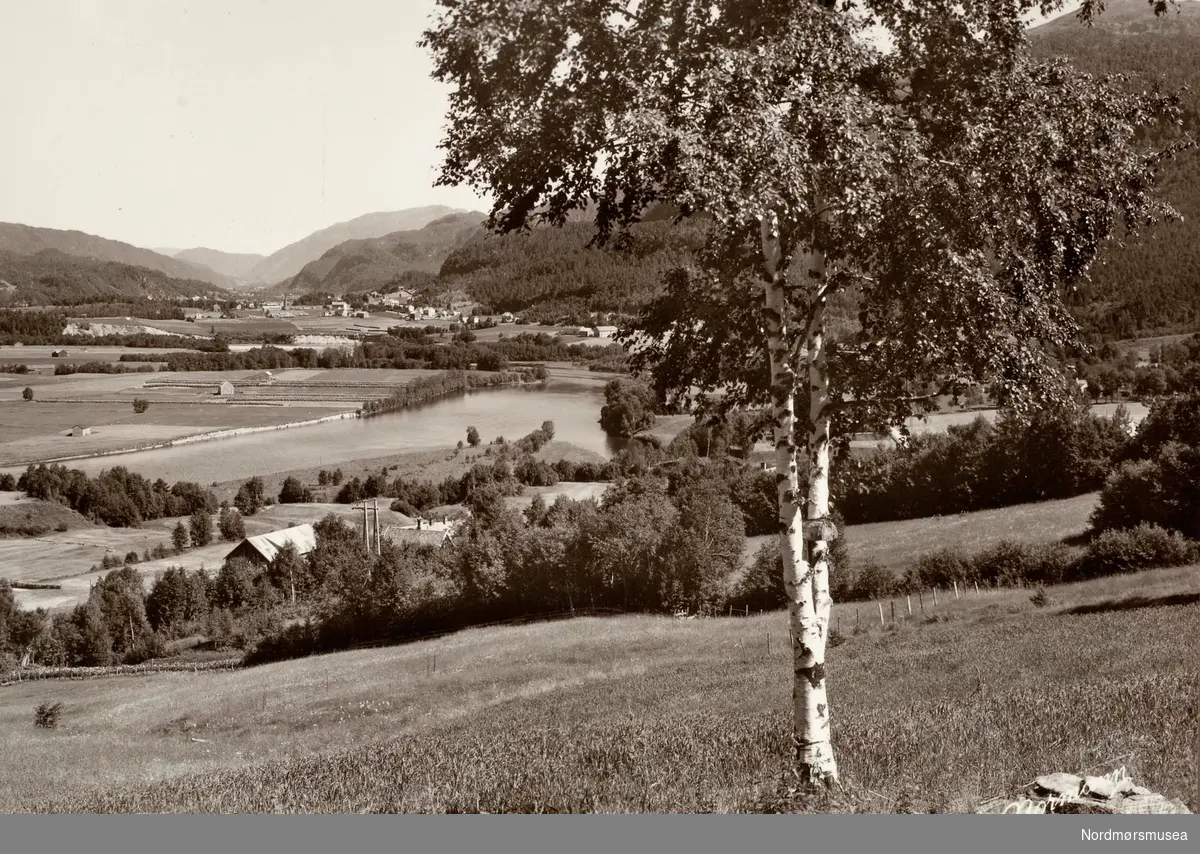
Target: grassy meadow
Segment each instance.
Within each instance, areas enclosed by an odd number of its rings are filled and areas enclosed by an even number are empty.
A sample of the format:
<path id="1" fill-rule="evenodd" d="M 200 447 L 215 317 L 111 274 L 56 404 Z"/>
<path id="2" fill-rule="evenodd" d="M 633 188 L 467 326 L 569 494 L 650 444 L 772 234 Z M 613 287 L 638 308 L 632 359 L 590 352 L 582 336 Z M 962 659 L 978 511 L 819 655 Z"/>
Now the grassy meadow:
<path id="1" fill-rule="evenodd" d="M 898 622 L 849 632 L 829 653 L 832 714 L 844 789 L 830 798 L 800 800 L 788 779 L 790 664 L 784 614 L 693 620 L 631 616 L 479 629 L 400 647 L 352 651 L 236 671 L 15 684 L 0 688 L 0 811 L 118 812 L 443 812 L 964 811 L 1053 770 L 1103 772 L 1124 765 L 1139 782 L 1195 808 L 1200 622 L 1200 568 L 1190 566 L 1052 588 L 1050 603 L 1036 608 L 1026 591 L 1001 591 L 943 601 L 938 615 Z M 53 731 L 33 727 L 33 710 L 45 700 L 64 702 L 62 724 Z M 845 626 L 853 606 L 836 606 Z"/>

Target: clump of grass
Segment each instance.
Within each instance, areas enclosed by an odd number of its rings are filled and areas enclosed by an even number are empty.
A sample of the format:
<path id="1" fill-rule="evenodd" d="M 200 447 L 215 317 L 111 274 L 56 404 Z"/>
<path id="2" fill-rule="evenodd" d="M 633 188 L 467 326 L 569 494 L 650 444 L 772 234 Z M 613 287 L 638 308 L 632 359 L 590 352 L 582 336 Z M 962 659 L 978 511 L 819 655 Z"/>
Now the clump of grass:
<path id="1" fill-rule="evenodd" d="M 49 729 L 54 729 L 58 727 L 60 717 L 63 706 L 62 702 L 56 702 L 52 703 L 47 701 L 39 705 L 35 711 L 34 723 L 37 727 Z"/>
<path id="2" fill-rule="evenodd" d="M 1052 599 L 1047 593 L 1044 587 L 1039 586 L 1035 592 L 1028 599 L 1035 607 L 1042 608 L 1052 604 Z"/>

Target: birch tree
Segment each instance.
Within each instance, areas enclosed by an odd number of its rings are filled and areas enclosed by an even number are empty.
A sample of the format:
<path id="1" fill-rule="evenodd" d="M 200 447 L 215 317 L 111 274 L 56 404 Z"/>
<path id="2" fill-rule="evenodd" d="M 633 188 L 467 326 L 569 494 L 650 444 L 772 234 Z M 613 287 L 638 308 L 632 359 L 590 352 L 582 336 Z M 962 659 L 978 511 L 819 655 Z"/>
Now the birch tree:
<path id="1" fill-rule="evenodd" d="M 1154 91 L 1135 94 L 1120 79 L 1089 79 L 1064 61 L 1034 62 L 1023 29 L 1030 12 L 1057 10 L 1059 0 L 439 0 L 440 12 L 422 39 L 451 95 L 440 184 L 471 186 L 494 199 L 489 225 L 500 233 L 562 222 L 576 209 L 594 212 L 597 242 L 626 245 L 635 222 L 656 205 L 703 224 L 707 242 L 699 258 L 669 274 L 662 294 L 624 333 L 639 370 L 652 378 L 659 395 L 703 413 L 765 405 L 777 453 L 779 528 L 793 652 L 795 757 L 801 780 L 836 783 L 825 660 L 831 604 L 828 555 L 837 532 L 831 521 L 830 471 L 836 437 L 850 429 L 892 425 L 931 409 L 934 390 L 959 383 L 991 381 L 1002 404 L 1019 412 L 1064 398 L 1070 389 L 1048 353 L 1071 342 L 1076 330 L 1063 300 L 1108 240 L 1172 213 L 1152 195 L 1160 163 L 1188 143 L 1156 150 L 1142 141 L 1154 122 L 1177 120 L 1175 99 Z M 1088 1 L 1079 12 L 1086 22 L 1103 4 Z"/>

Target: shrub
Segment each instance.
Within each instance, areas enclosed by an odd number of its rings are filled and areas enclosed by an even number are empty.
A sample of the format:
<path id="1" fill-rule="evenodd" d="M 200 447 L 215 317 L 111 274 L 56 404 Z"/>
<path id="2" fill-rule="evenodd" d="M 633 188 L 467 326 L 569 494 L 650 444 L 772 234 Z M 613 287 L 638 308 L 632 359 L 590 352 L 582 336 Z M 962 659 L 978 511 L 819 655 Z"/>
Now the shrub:
<path id="1" fill-rule="evenodd" d="M 52 729 L 57 728 L 63 706 L 62 702 L 57 702 L 51 703 L 48 701 L 39 705 L 35 711 L 35 725 L 42 728 Z"/>
<path id="2" fill-rule="evenodd" d="M 141 414 L 147 411 L 150 405 L 149 401 L 141 398 L 134 398 L 132 405 L 135 413 Z"/>
<path id="3" fill-rule="evenodd" d="M 312 491 L 295 477 L 289 476 L 283 481 L 278 499 L 280 504 L 286 504 L 309 503 L 313 501 Z"/>
<path id="4" fill-rule="evenodd" d="M 868 559 L 857 570 L 854 577 L 854 598 L 858 600 L 873 600 L 886 598 L 895 594 L 900 588 L 900 584 L 892 571 L 886 569 L 876 562 Z"/>
<path id="5" fill-rule="evenodd" d="M 23 391 L 22 396 L 24 401 L 30 401 L 34 399 L 34 393 L 32 387 L 26 387 Z"/>
<path id="6" fill-rule="evenodd" d="M 1074 559 L 1070 549 L 1060 544 L 1040 545 L 1003 541 L 975 555 L 971 562 L 973 579 L 990 586 L 1008 587 L 1032 584 L 1055 584 L 1068 580 L 1072 573 Z"/>
<path id="7" fill-rule="evenodd" d="M 1091 542 L 1077 569 L 1077 575 L 1082 578 L 1093 578 L 1114 574 L 1126 573 L 1148 568 L 1180 566 L 1195 562 L 1200 558 L 1200 550 L 1196 543 L 1175 532 L 1150 524 L 1142 524 L 1135 528 L 1105 531 Z"/>
<path id="8" fill-rule="evenodd" d="M 940 587 L 949 586 L 956 581 L 973 580 L 974 569 L 971 560 L 957 547 L 948 547 L 923 556 L 905 574 L 904 587 L 909 591 L 927 587 Z"/>

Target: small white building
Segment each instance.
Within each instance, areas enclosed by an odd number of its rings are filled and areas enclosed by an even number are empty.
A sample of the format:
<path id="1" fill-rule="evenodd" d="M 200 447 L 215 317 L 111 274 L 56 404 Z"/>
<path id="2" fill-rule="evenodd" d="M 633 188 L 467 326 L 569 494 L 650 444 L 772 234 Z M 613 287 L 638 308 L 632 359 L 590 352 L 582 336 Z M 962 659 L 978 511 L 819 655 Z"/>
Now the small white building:
<path id="1" fill-rule="evenodd" d="M 618 330 L 618 326 L 608 325 L 596 326 L 596 332 L 598 337 L 612 338 L 616 336 Z"/>
<path id="2" fill-rule="evenodd" d="M 91 435 L 93 431 L 93 428 L 80 425 L 75 425 L 70 432 L 71 437 L 79 437 Z"/>

